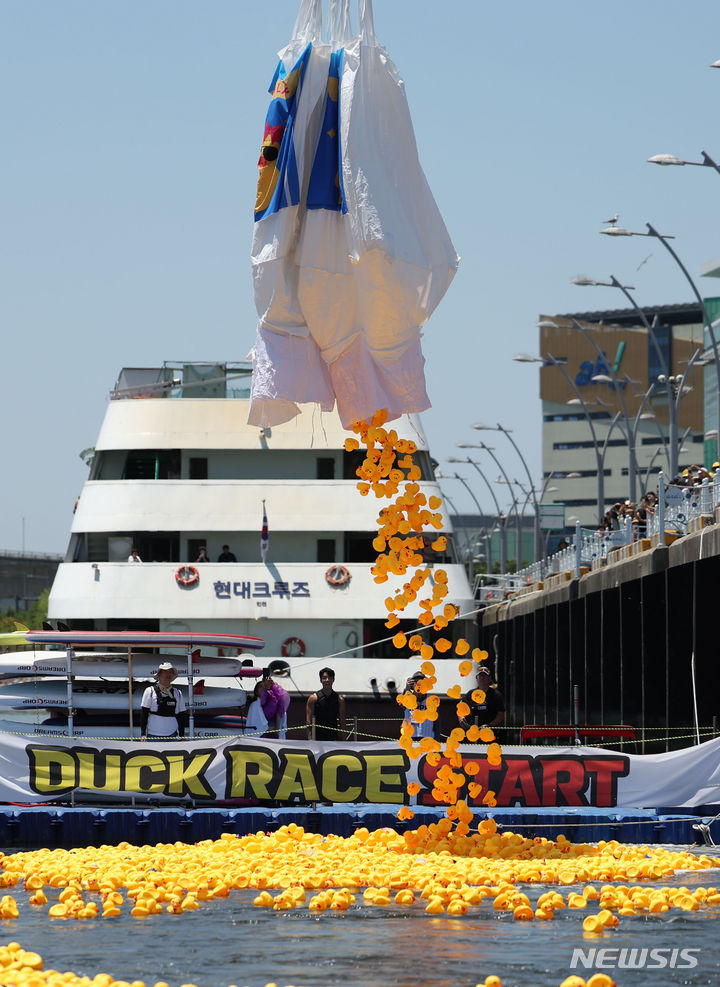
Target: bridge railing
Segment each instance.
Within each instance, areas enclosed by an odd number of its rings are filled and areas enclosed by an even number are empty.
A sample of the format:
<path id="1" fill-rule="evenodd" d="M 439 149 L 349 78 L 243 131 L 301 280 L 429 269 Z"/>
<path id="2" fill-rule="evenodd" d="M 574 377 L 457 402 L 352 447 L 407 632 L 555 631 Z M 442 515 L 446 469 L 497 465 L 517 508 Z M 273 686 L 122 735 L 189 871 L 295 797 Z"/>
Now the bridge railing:
<path id="1" fill-rule="evenodd" d="M 550 576 L 562 573 L 572 573 L 579 578 L 583 567 L 591 568 L 596 560 L 606 558 L 610 552 L 638 541 L 639 533 L 630 516 L 621 519 L 621 526 L 618 530 L 602 531 L 581 528 L 578 521 L 572 544 L 565 549 L 543 558 L 514 573 L 476 575 L 474 588 L 475 600 L 484 607 L 534 590 Z M 720 469 L 712 480 L 706 479 L 700 484 L 692 486 L 667 485 L 662 471 L 658 476 L 658 502 L 654 513 L 647 515 L 644 537 L 656 542 L 665 543 L 667 535 L 680 538 L 690 531 L 693 520 L 702 516 L 713 516 L 720 505 Z"/>

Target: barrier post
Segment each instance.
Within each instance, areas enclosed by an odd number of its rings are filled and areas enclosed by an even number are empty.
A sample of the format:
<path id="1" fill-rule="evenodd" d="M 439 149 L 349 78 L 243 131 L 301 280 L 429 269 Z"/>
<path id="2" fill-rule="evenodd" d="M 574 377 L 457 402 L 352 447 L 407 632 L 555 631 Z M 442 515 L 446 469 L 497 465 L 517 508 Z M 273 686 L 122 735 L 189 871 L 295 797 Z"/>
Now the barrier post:
<path id="1" fill-rule="evenodd" d="M 192 670 L 193 654 L 192 645 L 188 643 L 187 664 L 188 686 L 189 725 L 189 737 L 194 739 L 194 686 Z"/>
<path id="2" fill-rule="evenodd" d="M 581 572 L 581 566 L 582 544 L 580 520 L 576 520 L 575 525 L 575 572 L 576 578 L 580 578 Z"/>
<path id="3" fill-rule="evenodd" d="M 579 724 L 579 707 L 580 703 L 579 696 L 579 685 L 575 684 L 573 686 L 573 704 L 574 716 L 575 738 L 576 747 L 580 745 Z"/>
<path id="4" fill-rule="evenodd" d="M 658 499 L 657 514 L 658 518 L 659 542 L 661 545 L 665 545 L 665 512 L 666 508 L 665 495 L 665 480 L 663 472 L 661 470 L 658 475 Z"/>
<path id="5" fill-rule="evenodd" d="M 316 720 L 313 714 L 311 721 L 311 740 L 315 741 L 316 737 Z"/>
<path id="6" fill-rule="evenodd" d="M 358 742 L 358 718 L 356 714 L 353 718 L 353 737 L 355 742 Z"/>

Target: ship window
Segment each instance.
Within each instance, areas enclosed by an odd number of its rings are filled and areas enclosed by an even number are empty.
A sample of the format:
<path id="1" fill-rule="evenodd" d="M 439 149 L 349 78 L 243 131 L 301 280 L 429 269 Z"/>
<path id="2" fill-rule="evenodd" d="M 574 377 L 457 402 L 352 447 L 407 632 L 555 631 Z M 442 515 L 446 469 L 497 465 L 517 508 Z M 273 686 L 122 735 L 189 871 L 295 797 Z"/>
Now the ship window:
<path id="1" fill-rule="evenodd" d="M 180 450 L 132 450 L 127 453 L 123 479 L 169 479 L 178 478 L 180 474 Z"/>
<path id="2" fill-rule="evenodd" d="M 373 547 L 372 542 L 374 536 L 366 532 L 349 532 L 345 533 L 344 556 L 345 563 L 366 563 L 375 562 L 377 557 L 377 553 Z"/>
<path id="3" fill-rule="evenodd" d="M 317 559 L 318 563 L 331 563 L 336 561 L 335 554 L 335 539 L 330 539 L 322 538 L 317 540 Z"/>
<path id="4" fill-rule="evenodd" d="M 317 459 L 317 479 L 326 480 L 331 480 L 335 478 L 335 462 L 334 458 L 326 457 L 322 457 Z"/>
<path id="5" fill-rule="evenodd" d="M 208 461 L 207 457 L 191 457 L 189 460 L 189 478 L 192 480 L 202 480 L 208 478 Z"/>

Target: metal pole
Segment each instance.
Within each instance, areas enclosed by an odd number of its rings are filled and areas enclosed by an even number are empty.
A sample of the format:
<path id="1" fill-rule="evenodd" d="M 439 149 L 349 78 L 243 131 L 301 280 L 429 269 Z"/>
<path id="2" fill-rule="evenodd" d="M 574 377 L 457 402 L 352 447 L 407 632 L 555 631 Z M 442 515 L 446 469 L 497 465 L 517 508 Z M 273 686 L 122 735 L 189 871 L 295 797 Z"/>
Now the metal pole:
<path id="1" fill-rule="evenodd" d="M 132 739 L 134 736 L 133 705 L 133 685 L 132 662 L 132 651 L 131 646 L 128 646 L 128 692 L 129 714 L 129 735 Z"/>
<path id="2" fill-rule="evenodd" d="M 575 683 L 573 686 L 573 708 L 574 716 L 575 738 L 575 744 L 580 746 L 579 723 L 579 708 L 580 704 L 579 691 L 579 686 Z"/>
<path id="3" fill-rule="evenodd" d="M 67 720 L 68 724 L 68 736 L 74 737 L 74 720 L 73 697 L 73 678 L 72 674 L 73 646 L 69 644 L 66 650 L 67 674 L 67 692 L 68 714 Z"/>
<path id="4" fill-rule="evenodd" d="M 189 731 L 189 737 L 194 739 L 194 687 L 192 667 L 193 657 L 192 645 L 188 643 L 187 662 L 188 686 Z"/>
<path id="5" fill-rule="evenodd" d="M 715 363 L 717 395 L 716 406 L 716 456 L 720 449 L 720 354 L 714 332 L 713 325 L 704 302 L 693 280 L 677 254 L 667 241 L 666 237 L 658 233 L 651 224 L 647 223 L 649 235 L 659 239 L 678 265 L 686 278 L 700 306 L 711 340 Z"/>
<path id="6" fill-rule="evenodd" d="M 575 563 L 575 570 L 576 578 L 580 578 L 581 570 L 582 539 L 580 521 L 576 519 L 575 528 L 575 551 L 576 556 Z"/>
<path id="7" fill-rule="evenodd" d="M 603 352 L 587 331 L 574 317 L 571 322 L 575 328 L 582 333 L 584 337 L 604 360 L 608 371 L 607 375 L 612 382 L 623 412 L 627 430 L 626 435 L 628 444 L 629 456 L 628 464 L 629 470 L 629 500 L 634 503 L 636 499 L 636 478 L 637 466 L 634 439 L 631 429 L 628 413 L 617 377 L 605 357 Z"/>
<path id="8" fill-rule="evenodd" d="M 476 462 L 467 456 L 465 461 L 474 467 L 485 483 L 490 493 L 496 508 L 497 515 L 501 528 L 501 569 L 504 574 L 506 567 L 506 542 L 503 537 L 504 531 L 502 520 L 503 515 L 500 507 L 498 499 L 493 489 L 492 485 Z M 488 552 L 488 572 L 491 573 L 490 556 Z M 503 544 L 505 544 L 505 550 L 503 554 Z"/>
<path id="9" fill-rule="evenodd" d="M 597 467 L 597 502 L 598 524 L 602 523 L 604 512 L 604 456 L 600 456 L 598 440 L 589 410 L 575 382 L 567 373 L 555 357 L 547 353 L 545 359 L 550 361 L 555 368 L 559 370 L 576 395 L 588 423 L 593 441 Z"/>
<path id="10" fill-rule="evenodd" d="M 477 444 L 483 449 L 488 452 L 500 470 L 503 477 L 510 491 L 514 507 L 515 505 L 515 499 L 512 490 L 512 485 L 506 472 L 501 462 L 490 447 L 481 442 Z M 503 575 L 507 570 L 506 560 L 507 558 L 506 533 L 507 515 L 500 514 L 502 535 L 501 548 L 501 553 L 503 557 L 501 564 Z"/>
<path id="11" fill-rule="evenodd" d="M 671 369 L 665 360 L 656 335 L 644 311 L 637 303 L 626 287 L 617 280 L 613 274 L 610 279 L 613 286 L 621 290 L 639 316 L 650 337 L 656 351 L 663 373 L 666 378 L 665 382 L 668 401 L 669 427 L 669 439 L 670 455 L 669 470 L 671 475 L 675 476 L 677 472 L 678 452 L 677 432 L 678 426 L 678 408 L 675 402 L 671 382 Z"/>
<path id="12" fill-rule="evenodd" d="M 541 553 L 541 547 L 539 537 L 539 514 L 538 503 L 534 493 L 533 480 L 528 465 L 517 444 L 513 439 L 509 431 L 503 427 L 498 423 L 496 428 L 500 431 L 509 439 L 519 458 L 527 475 L 533 499 L 533 504 L 535 509 L 534 532 L 534 561 L 537 561 Z"/>

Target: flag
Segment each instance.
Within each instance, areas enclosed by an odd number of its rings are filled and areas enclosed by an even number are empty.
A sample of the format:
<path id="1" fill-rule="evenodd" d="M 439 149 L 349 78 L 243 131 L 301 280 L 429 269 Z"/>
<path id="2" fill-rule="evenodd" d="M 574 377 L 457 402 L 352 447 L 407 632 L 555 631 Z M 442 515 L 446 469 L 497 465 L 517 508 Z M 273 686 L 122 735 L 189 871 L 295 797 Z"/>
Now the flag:
<path id="1" fill-rule="evenodd" d="M 263 501 L 263 516 L 260 547 L 262 560 L 265 563 L 269 544 L 268 523 L 264 499 Z"/>

